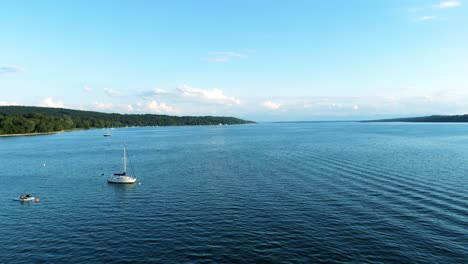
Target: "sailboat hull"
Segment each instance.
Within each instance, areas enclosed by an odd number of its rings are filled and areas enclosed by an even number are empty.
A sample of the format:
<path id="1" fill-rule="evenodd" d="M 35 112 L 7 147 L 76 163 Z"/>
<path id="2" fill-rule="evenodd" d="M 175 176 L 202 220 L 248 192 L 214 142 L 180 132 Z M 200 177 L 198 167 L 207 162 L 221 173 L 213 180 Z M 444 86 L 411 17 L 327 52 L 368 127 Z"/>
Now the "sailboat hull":
<path id="1" fill-rule="evenodd" d="M 136 178 L 131 177 L 127 176 L 115 175 L 111 175 L 113 176 L 109 176 L 107 180 L 109 184 L 110 183 L 125 184 L 132 184 L 136 182 Z"/>

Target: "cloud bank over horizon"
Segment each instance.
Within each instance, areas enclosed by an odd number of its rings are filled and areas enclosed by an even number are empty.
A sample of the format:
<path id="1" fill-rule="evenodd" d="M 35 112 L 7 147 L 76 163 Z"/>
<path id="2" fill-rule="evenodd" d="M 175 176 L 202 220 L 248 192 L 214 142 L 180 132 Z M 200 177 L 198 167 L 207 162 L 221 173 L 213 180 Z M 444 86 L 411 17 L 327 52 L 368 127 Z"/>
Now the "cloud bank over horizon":
<path id="1" fill-rule="evenodd" d="M 358 96 L 334 96 L 286 97 L 262 98 L 255 99 L 247 98 L 242 100 L 225 94 L 223 90 L 193 88 L 187 85 L 183 85 L 173 89 L 152 89 L 136 93 L 132 96 L 128 96 L 125 102 L 121 102 L 122 97 L 107 97 L 112 100 L 91 102 L 88 104 L 82 105 L 51 97 L 47 97 L 33 104 L 37 106 L 64 108 L 133 114 L 201 115 L 233 116 L 260 121 L 328 120 L 358 120 L 370 118 L 378 118 L 443 114 L 449 115 L 462 114 L 468 114 L 468 90 L 442 90 L 431 94 L 421 95 L 414 94 L 407 90 L 396 95 Z M 19 102 L 0 101 L 0 105 L 19 105 Z"/>
<path id="2" fill-rule="evenodd" d="M 23 68 L 18 66 L 1 66 L 0 64 L 0 75 L 12 74 L 22 72 L 23 70 Z"/>

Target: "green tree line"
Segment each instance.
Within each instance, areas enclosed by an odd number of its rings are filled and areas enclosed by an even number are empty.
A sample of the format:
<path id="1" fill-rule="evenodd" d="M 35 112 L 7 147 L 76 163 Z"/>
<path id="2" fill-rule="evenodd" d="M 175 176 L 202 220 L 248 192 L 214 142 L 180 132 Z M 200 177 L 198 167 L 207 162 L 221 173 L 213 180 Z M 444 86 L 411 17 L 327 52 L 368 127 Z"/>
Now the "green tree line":
<path id="1" fill-rule="evenodd" d="M 423 123 L 427 122 L 442 123 L 455 123 L 468 122 L 468 115 L 464 114 L 466 115 L 437 115 L 418 117 L 401 118 L 387 119 L 376 120 L 364 121 L 362 122 L 418 122 Z"/>
<path id="2" fill-rule="evenodd" d="M 65 130 L 78 129 L 101 128 L 136 126 L 177 126 L 192 125 L 245 124 L 253 122 L 232 117 L 196 116 L 177 116 L 142 114 L 111 114 L 96 112 L 57 108 L 34 107 L 24 106 L 0 106 L 0 134 L 21 134 L 36 133 L 55 132 Z"/>

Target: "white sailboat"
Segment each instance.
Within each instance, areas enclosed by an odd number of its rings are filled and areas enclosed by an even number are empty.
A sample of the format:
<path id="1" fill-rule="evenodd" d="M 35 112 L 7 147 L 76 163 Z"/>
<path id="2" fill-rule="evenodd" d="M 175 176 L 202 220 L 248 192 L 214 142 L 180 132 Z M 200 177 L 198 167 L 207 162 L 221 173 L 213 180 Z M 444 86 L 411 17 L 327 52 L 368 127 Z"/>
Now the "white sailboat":
<path id="1" fill-rule="evenodd" d="M 136 177 L 132 177 L 132 176 L 127 174 L 126 157 L 126 147 L 124 144 L 123 159 L 123 172 L 121 173 L 115 173 L 107 178 L 108 183 L 130 184 L 131 184 L 135 183 L 136 179 Z"/>
<path id="2" fill-rule="evenodd" d="M 106 137 L 110 137 L 111 135 L 109 131 L 109 128 L 107 128 L 107 132 L 102 136 Z"/>

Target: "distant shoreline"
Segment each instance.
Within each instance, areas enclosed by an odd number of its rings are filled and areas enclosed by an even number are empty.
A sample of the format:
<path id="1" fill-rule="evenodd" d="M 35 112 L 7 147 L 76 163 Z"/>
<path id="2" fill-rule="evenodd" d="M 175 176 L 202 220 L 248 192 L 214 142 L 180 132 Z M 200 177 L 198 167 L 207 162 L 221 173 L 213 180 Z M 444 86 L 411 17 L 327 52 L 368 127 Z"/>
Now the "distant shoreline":
<path id="1" fill-rule="evenodd" d="M 413 117 L 399 118 L 383 119 L 375 120 L 371 120 L 361 121 L 364 122 L 394 122 L 417 123 L 468 123 L 468 114 L 464 114 L 466 115 L 433 115 L 429 116 Z"/>
<path id="2" fill-rule="evenodd" d="M 48 132 L 34 133 L 14 134 L 4 134 L 0 135 L 0 137 L 11 137 L 28 136 L 32 136 L 47 135 L 61 133 L 65 132 L 65 130 L 61 130 L 61 131 Z"/>
<path id="3" fill-rule="evenodd" d="M 255 122 L 232 117 L 214 116 L 176 116 L 149 114 L 128 114 L 106 113 L 59 108 L 24 106 L 0 106 L 0 132 L 5 134 L 1 136 L 23 136 L 44 135 L 53 134 L 59 132 L 80 129 L 120 127 L 147 126 L 155 126 L 220 125 L 250 124 Z M 36 131 L 40 133 L 27 133 Z"/>
<path id="4" fill-rule="evenodd" d="M 34 136 L 49 135 L 62 133 L 66 132 L 70 132 L 84 130 L 101 130 L 105 128 L 90 128 L 86 129 L 80 128 L 73 128 L 75 129 L 70 129 L 58 131 L 44 132 L 36 133 L 32 133 L 12 134 L 0 134 L 0 137 L 13 137 L 30 136 Z M 194 126 L 192 127 L 199 126 L 220 126 L 218 125 L 182 125 L 185 126 Z M 228 126 L 239 125 L 251 125 L 251 123 L 248 123 L 244 124 L 231 124 Z M 165 127 L 182 127 L 178 125 L 174 126 L 162 126 Z M 153 126 L 132 126 L 135 127 L 155 127 Z M 130 128 L 128 127 L 115 127 L 110 129 L 121 128 Z"/>

